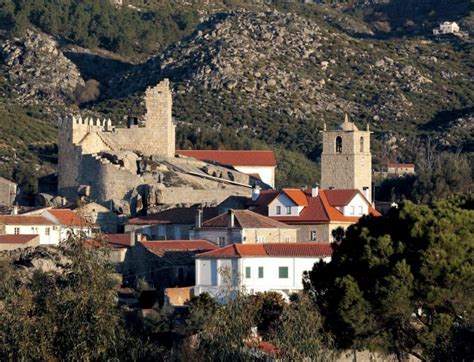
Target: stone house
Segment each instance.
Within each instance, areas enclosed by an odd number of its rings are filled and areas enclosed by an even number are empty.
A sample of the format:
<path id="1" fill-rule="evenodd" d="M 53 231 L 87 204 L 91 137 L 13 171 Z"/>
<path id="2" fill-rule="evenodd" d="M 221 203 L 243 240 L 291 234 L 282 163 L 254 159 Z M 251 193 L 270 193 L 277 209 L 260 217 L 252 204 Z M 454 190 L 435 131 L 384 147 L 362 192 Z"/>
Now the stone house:
<path id="1" fill-rule="evenodd" d="M 102 205 L 94 202 L 90 202 L 77 208 L 75 212 L 85 219 L 89 224 L 93 225 L 97 225 L 102 233 L 107 233 L 112 234 L 117 233 L 118 222 L 118 218 L 117 213 Z"/>
<path id="2" fill-rule="evenodd" d="M 17 191 L 18 188 L 16 183 L 2 177 L 0 177 L 0 206 L 13 206 L 14 203 L 16 199 Z"/>
<path id="3" fill-rule="evenodd" d="M 333 241 L 333 231 L 340 227 L 344 229 L 358 221 L 360 217 L 369 214 L 379 216 L 379 212 L 373 208 L 371 204 L 358 189 L 338 190 L 322 190 L 316 186 L 310 189 L 303 190 L 297 189 L 284 189 L 280 191 L 261 191 L 258 196 L 248 200 L 246 205 L 249 209 L 283 223 L 294 226 L 298 229 L 297 236 L 297 242 L 322 242 L 327 243 Z"/>
<path id="4" fill-rule="evenodd" d="M 189 239 L 189 232 L 194 227 L 198 210 L 197 206 L 193 207 L 179 207 L 173 208 L 145 216 L 129 219 L 124 226 L 126 233 L 132 232 L 139 233 L 145 236 L 150 240 L 184 240 Z M 217 216 L 217 207 L 205 207 L 201 209 L 203 222 L 213 217 Z"/>
<path id="5" fill-rule="evenodd" d="M 39 245 L 39 235 L 25 235 L 16 234 L 12 235 L 0 235 L 0 251 L 12 250 L 17 249 L 31 247 L 35 247 Z"/>
<path id="6" fill-rule="evenodd" d="M 163 300 L 164 292 L 165 288 L 184 287 L 194 286 L 195 282 L 195 260 L 194 258 L 196 254 L 217 249 L 215 245 L 205 240 L 178 240 L 156 241 L 145 241 L 141 240 L 127 250 L 125 257 L 119 268 L 126 286 L 134 286 L 141 278 L 157 290 L 160 300 Z"/>
<path id="7" fill-rule="evenodd" d="M 290 295 L 303 289 L 302 281 L 304 272 L 312 269 L 314 264 L 322 260 L 329 263 L 333 251 L 329 244 L 315 243 L 290 243 L 286 244 L 233 244 L 222 248 L 196 255 L 196 283 L 194 294 L 208 293 L 223 302 L 226 294 L 230 292 L 243 290 L 251 294 L 270 291 L 281 293 L 288 300 Z"/>
<path id="8" fill-rule="evenodd" d="M 276 243 L 292 243 L 296 242 L 297 236 L 297 229 L 293 227 L 268 217 L 253 212 L 249 210 L 234 210 L 232 209 L 211 219 L 201 223 L 199 217 L 195 228 L 190 231 L 190 238 L 208 240 L 216 245 L 223 246 L 236 243 L 252 244 L 269 242 Z"/>

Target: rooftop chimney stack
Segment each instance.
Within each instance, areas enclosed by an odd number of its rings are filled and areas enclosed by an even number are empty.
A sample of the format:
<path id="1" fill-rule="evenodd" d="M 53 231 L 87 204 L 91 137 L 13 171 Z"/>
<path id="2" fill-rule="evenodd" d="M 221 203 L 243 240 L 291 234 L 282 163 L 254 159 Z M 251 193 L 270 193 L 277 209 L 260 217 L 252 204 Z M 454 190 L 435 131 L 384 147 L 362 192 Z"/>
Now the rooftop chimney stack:
<path id="1" fill-rule="evenodd" d="M 198 207 L 196 211 L 195 222 L 195 228 L 198 229 L 202 227 L 203 217 L 203 211 L 201 207 Z"/>
<path id="2" fill-rule="evenodd" d="M 18 206 L 16 205 L 14 205 L 11 213 L 13 214 L 11 215 L 18 215 Z"/>
<path id="3" fill-rule="evenodd" d="M 258 185 L 254 185 L 252 188 L 251 200 L 254 201 L 255 201 L 259 198 L 260 194 L 260 187 Z"/>
<path id="4" fill-rule="evenodd" d="M 235 226 L 235 215 L 234 210 L 230 209 L 229 212 L 229 228 L 234 228 Z"/>
<path id="5" fill-rule="evenodd" d="M 311 195 L 313 198 L 318 196 L 319 194 L 319 184 L 316 183 L 313 187 L 311 191 Z"/>

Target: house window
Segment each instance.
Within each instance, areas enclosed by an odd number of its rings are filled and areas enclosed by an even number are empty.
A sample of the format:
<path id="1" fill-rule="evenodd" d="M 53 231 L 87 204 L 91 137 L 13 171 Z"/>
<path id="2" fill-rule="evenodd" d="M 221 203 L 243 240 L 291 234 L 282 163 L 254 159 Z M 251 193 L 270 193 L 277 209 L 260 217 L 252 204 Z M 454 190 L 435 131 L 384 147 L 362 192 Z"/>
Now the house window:
<path id="1" fill-rule="evenodd" d="M 45 235 L 48 236 L 50 235 L 50 229 L 51 228 L 47 227 L 45 229 Z"/>
<path id="2" fill-rule="evenodd" d="M 360 151 L 361 153 L 364 152 L 364 138 L 362 137 L 360 137 Z"/>
<path id="3" fill-rule="evenodd" d="M 227 239 L 223 236 L 219 236 L 218 239 L 218 245 L 222 247 L 223 246 L 225 246 L 226 240 Z"/>
<path id="4" fill-rule="evenodd" d="M 285 240 L 288 244 L 289 243 L 291 239 L 289 238 L 291 237 L 286 237 Z"/>
<path id="5" fill-rule="evenodd" d="M 336 146 L 336 153 L 342 153 L 342 139 L 339 135 L 337 138 L 336 136 L 335 148 Z"/>
<path id="6" fill-rule="evenodd" d="M 20 228 L 19 227 L 15 227 L 14 230 L 14 234 L 16 235 L 20 234 Z"/>
<path id="7" fill-rule="evenodd" d="M 257 236 L 257 243 L 264 243 L 265 241 L 265 237 L 263 236 Z"/>
<path id="8" fill-rule="evenodd" d="M 279 277 L 280 279 L 284 279 L 288 278 L 288 267 L 279 267 Z"/>
<path id="9" fill-rule="evenodd" d="M 354 215 L 355 213 L 355 206 L 351 206 L 351 215 Z"/>
<path id="10" fill-rule="evenodd" d="M 258 278 L 262 279 L 263 277 L 264 279 L 264 267 L 258 267 Z"/>
<path id="11" fill-rule="evenodd" d="M 289 206 L 287 207 L 286 208 L 286 214 L 290 215 L 291 213 L 291 207 Z"/>
<path id="12" fill-rule="evenodd" d="M 317 234 L 316 230 L 311 230 L 310 233 L 310 240 L 312 241 L 316 241 L 317 239 Z"/>
<path id="13" fill-rule="evenodd" d="M 245 278 L 249 279 L 250 277 L 251 279 L 251 267 L 246 267 L 245 270 Z"/>
<path id="14" fill-rule="evenodd" d="M 363 207 L 361 206 L 359 206 L 359 214 L 362 215 L 363 213 Z"/>
<path id="15" fill-rule="evenodd" d="M 281 206 L 276 206 L 276 214 L 279 215 L 281 214 Z"/>

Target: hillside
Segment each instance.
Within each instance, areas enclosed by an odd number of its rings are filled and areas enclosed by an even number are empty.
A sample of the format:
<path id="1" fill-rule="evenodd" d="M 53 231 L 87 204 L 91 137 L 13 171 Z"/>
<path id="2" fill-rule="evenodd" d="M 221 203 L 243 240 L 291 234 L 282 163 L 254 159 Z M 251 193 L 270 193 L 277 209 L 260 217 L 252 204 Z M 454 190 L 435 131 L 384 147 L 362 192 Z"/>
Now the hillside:
<path id="1" fill-rule="evenodd" d="M 425 14 L 428 5 L 401 8 L 396 18 L 393 14 L 397 0 L 382 4 L 366 1 L 335 5 L 280 5 L 214 4 L 206 6 L 181 3 L 166 6 L 159 2 L 128 1 L 136 8 L 117 8 L 102 0 L 88 10 L 86 1 L 66 11 L 49 13 L 49 18 L 33 16 L 47 10 L 48 1 L 33 4 L 25 24 L 14 10 L 2 13 L 12 24 L 3 23 L 0 80 L 1 102 L 7 106 L 0 109 L 0 117 L 12 119 L 6 109 L 14 106 L 15 117 L 22 123 L 27 119 L 49 134 L 58 116 L 70 112 L 100 113 L 120 123 L 128 116 L 139 116 L 144 113 L 141 98 L 144 88 L 166 77 L 171 79 L 175 93 L 173 110 L 178 126 L 178 148 L 274 148 L 278 153 L 280 185 L 300 186 L 318 179 L 317 163 L 320 155 L 319 131 L 325 122 L 331 127 L 340 122 L 346 111 L 361 127 L 369 122 L 374 133 L 373 147 L 376 168 L 381 168 L 387 156 L 387 143 L 391 151 L 390 157 L 411 162 L 405 146 L 411 139 L 425 135 L 439 139 L 444 148 L 472 153 L 472 49 L 469 41 L 453 38 L 440 40 L 415 32 L 402 33 L 403 28 L 391 27 L 384 37 L 376 23 L 385 16 L 401 19 L 411 11 L 414 19 Z M 432 2 L 434 11 L 425 26 L 430 26 L 447 14 L 464 24 L 469 24 L 470 19 L 462 0 L 450 9 L 442 2 Z M 34 162 L 39 170 L 52 169 L 51 159 L 43 157 L 45 153 L 27 147 L 20 161 Z M 82 14 L 90 22 L 85 33 L 73 19 L 58 24 L 56 17 Z M 7 159 L 1 167 L 3 174 L 12 177 L 15 169 Z M 14 131 L 5 143 L 7 148 L 22 142 Z M 124 28 L 128 24 L 125 38 L 118 48 L 113 41 Z M 100 28 L 98 20 L 108 23 L 115 18 L 116 27 Z M 154 31 L 153 37 L 142 32 L 148 28 Z M 54 156 L 54 146 L 50 144 L 48 156 Z M 51 142 L 49 135 L 44 141 Z"/>

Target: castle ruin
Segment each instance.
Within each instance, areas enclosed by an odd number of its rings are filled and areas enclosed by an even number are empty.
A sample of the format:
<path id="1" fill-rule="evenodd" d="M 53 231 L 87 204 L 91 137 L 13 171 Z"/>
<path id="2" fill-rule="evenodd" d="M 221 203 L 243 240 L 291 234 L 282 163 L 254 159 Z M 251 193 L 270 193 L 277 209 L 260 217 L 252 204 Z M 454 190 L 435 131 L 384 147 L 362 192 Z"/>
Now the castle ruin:
<path id="1" fill-rule="evenodd" d="M 175 158 L 175 125 L 172 119 L 172 95 L 169 86 L 169 80 L 165 79 L 155 86 L 146 90 L 144 99 L 146 108 L 145 125 L 140 127 L 137 122 L 129 122 L 126 128 L 115 128 L 110 119 L 97 119 L 68 116 L 60 120 L 59 126 L 58 155 L 58 193 L 70 200 L 82 197 L 104 204 L 134 204 L 137 210 L 139 203 L 152 204 L 185 204 L 201 202 L 211 204 L 220 201 L 231 194 L 247 194 L 250 181 L 248 176 L 233 170 L 211 165 L 192 159 Z"/>

